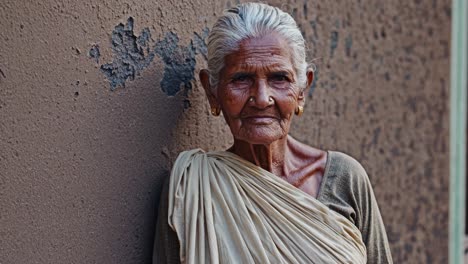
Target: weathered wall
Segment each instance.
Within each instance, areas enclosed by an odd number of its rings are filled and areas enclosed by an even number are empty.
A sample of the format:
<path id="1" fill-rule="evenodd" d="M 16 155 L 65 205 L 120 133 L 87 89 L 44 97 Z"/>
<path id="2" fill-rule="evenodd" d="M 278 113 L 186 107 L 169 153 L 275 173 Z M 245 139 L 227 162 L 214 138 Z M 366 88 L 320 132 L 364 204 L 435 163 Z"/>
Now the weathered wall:
<path id="1" fill-rule="evenodd" d="M 202 0 L 192 1 L 67 1 L 47 0 L 34 2 L 3 0 L 0 5 L 0 200 L 0 263 L 150 263 L 155 210 L 162 176 L 179 150 L 200 146 L 206 149 L 222 149 L 227 147 L 231 139 L 222 119 L 209 116 L 207 104 L 196 77 L 200 68 L 206 66 L 206 33 L 219 13 L 235 2 Z M 450 0 L 382 1 L 311 1 L 301 0 L 284 5 L 279 1 L 266 1 L 289 10 L 299 22 L 308 41 L 310 57 L 318 67 L 317 79 L 303 117 L 296 119 L 292 134 L 311 145 L 348 152 L 362 162 L 369 172 L 386 223 L 395 263 L 447 263 L 448 245 L 448 111 Z"/>

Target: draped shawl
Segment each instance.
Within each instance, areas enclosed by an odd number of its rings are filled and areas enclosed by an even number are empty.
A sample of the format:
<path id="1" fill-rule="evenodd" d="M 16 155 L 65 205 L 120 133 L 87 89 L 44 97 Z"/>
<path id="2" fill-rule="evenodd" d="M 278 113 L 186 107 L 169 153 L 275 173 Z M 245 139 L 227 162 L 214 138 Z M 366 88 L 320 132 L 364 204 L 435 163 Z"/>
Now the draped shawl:
<path id="1" fill-rule="evenodd" d="M 174 164 L 170 179 L 168 217 L 169 226 L 177 233 L 180 245 L 180 257 L 182 263 L 346 263 L 366 263 L 366 249 L 363 243 L 359 229 L 347 219 L 327 207 L 313 197 L 288 183 L 279 177 L 253 164 L 230 152 L 222 151 L 206 153 L 199 148 L 181 153 Z"/>

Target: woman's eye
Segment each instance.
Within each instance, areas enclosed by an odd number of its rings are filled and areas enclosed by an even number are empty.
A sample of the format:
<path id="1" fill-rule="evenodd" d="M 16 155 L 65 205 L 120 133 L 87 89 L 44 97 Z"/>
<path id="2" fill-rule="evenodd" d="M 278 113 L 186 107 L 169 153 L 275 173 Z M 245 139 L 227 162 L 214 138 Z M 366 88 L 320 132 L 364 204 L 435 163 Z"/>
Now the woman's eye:
<path id="1" fill-rule="evenodd" d="M 290 81 L 288 77 L 283 75 L 274 75 L 276 76 L 272 76 L 269 81 L 271 86 L 275 87 L 276 88 L 283 89 L 289 87 L 290 83 Z"/>
<path id="2" fill-rule="evenodd" d="M 253 82 L 253 79 L 249 76 L 238 76 L 234 78 L 232 78 L 231 83 L 235 88 L 246 88 L 251 86 Z"/>
<path id="3" fill-rule="evenodd" d="M 240 76 L 233 78 L 232 81 L 235 82 L 244 82 L 248 81 L 249 77 L 247 76 Z"/>
<path id="4" fill-rule="evenodd" d="M 288 78 L 285 76 L 273 76 L 272 81 L 288 81 Z"/>

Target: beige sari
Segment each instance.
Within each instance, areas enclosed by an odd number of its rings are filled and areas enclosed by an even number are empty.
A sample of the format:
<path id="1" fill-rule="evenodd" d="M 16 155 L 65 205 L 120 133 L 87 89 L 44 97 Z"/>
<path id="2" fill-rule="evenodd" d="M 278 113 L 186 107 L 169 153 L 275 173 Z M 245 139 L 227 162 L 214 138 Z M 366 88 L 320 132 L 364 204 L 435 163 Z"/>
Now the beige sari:
<path id="1" fill-rule="evenodd" d="M 175 163 L 171 174 L 169 196 L 168 223 L 177 234 L 180 244 L 181 263 L 349 263 L 366 263 L 366 249 L 359 230 L 350 221 L 327 207 L 311 196 L 291 185 L 279 177 L 247 161 L 232 153 L 223 151 L 206 153 L 199 149 L 182 152 Z"/>

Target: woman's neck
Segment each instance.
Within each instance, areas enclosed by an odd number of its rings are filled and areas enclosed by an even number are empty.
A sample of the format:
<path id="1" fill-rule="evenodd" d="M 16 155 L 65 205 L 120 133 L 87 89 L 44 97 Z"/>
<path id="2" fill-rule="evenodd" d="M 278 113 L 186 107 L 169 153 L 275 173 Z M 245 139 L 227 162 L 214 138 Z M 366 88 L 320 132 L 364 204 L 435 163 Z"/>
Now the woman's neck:
<path id="1" fill-rule="evenodd" d="M 251 144 L 245 141 L 235 139 L 232 147 L 228 151 L 232 152 L 250 162 L 278 176 L 283 177 L 285 176 L 285 162 L 288 144 L 287 143 L 287 137 L 267 145 Z"/>

